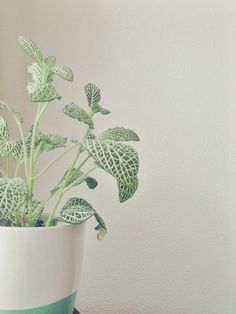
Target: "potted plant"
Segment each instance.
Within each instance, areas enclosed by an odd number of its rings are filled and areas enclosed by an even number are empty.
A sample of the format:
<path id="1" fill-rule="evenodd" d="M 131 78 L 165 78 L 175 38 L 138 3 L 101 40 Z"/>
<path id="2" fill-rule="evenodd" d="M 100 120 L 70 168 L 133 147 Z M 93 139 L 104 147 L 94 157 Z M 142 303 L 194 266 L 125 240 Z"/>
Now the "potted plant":
<path id="1" fill-rule="evenodd" d="M 84 199 L 77 196 L 78 192 L 64 204 L 61 199 L 70 189 L 86 184 L 90 190 L 97 187 L 97 180 L 90 175 L 98 167 L 112 175 L 117 181 L 119 192 L 119 198 L 121 202 L 128 200 L 136 192 L 138 185 L 138 156 L 135 150 L 124 142 L 129 141 L 139 141 L 138 136 L 131 130 L 121 127 L 110 128 L 99 134 L 94 133 L 95 125 L 94 116 L 99 113 L 105 115 L 110 112 L 100 105 L 101 94 L 99 88 L 90 83 L 85 86 L 89 112 L 74 103 L 66 104 L 63 111 L 66 116 L 85 124 L 84 138 L 68 140 L 65 136 L 43 133 L 39 128 L 39 123 L 50 102 L 62 99 L 53 84 L 54 74 L 68 81 L 73 81 L 73 73 L 69 67 L 57 65 L 55 56 L 44 57 L 37 46 L 31 39 L 21 36 L 18 41 L 25 51 L 33 58 L 34 63 L 27 68 L 32 80 L 27 84 L 27 90 L 33 106 L 37 108 L 34 122 L 28 133 L 24 134 L 22 126 L 23 119 L 21 113 L 14 107 L 0 100 L 0 108 L 11 114 L 17 125 L 19 132 L 19 139 L 11 140 L 6 120 L 0 115 L 0 154 L 2 158 L 0 185 L 0 288 L 0 313 L 20 313 L 61 314 L 72 313 L 77 289 L 81 265 L 83 245 L 84 222 L 93 216 L 96 221 L 97 239 L 102 240 L 107 231 L 107 227 L 98 212 Z M 45 200 L 39 200 L 34 187 L 36 180 L 42 176 L 60 159 L 73 150 L 74 160 L 63 173 L 58 183 L 54 185 Z M 42 155 L 56 149 L 62 151 L 41 170 L 37 164 Z M 47 206 L 50 199 L 54 199 L 54 206 Z M 10 161 L 15 163 L 15 168 L 9 167 Z M 19 176 L 24 170 L 24 175 Z"/>

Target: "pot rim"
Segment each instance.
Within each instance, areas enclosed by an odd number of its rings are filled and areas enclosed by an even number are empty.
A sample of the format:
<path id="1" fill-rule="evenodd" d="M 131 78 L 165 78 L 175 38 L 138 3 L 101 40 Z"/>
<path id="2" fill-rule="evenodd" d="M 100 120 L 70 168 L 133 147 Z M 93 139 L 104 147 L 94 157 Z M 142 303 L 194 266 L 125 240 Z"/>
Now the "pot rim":
<path id="1" fill-rule="evenodd" d="M 9 226 L 0 226 L 0 230 L 9 230 L 7 231 L 14 230 L 12 231 L 20 230 L 25 231 L 27 230 L 32 231 L 30 230 L 34 231 L 39 230 L 36 232 L 52 230 L 55 231 L 59 230 L 57 229 L 71 228 L 81 226 L 85 224 L 69 224 L 60 222 L 58 225 L 54 226 L 37 226 L 27 227 Z"/>

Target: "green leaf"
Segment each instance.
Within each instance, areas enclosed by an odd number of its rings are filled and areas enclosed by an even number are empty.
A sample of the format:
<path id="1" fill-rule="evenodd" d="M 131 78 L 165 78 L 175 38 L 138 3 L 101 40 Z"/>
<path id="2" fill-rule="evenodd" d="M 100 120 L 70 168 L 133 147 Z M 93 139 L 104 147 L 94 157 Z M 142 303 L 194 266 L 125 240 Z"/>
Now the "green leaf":
<path id="1" fill-rule="evenodd" d="M 96 212 L 94 215 L 96 220 L 98 223 L 99 224 L 95 227 L 96 228 L 94 229 L 99 231 L 97 235 L 97 239 L 99 240 L 103 240 L 107 232 L 107 228 L 101 216 Z"/>
<path id="2" fill-rule="evenodd" d="M 0 100 L 0 109 L 2 109 L 8 111 L 10 113 L 21 123 L 23 122 L 23 120 L 22 116 L 19 111 L 16 110 L 12 105 L 8 104 L 3 101 Z"/>
<path id="3" fill-rule="evenodd" d="M 42 54 L 37 46 L 31 39 L 24 36 L 20 36 L 18 40 L 20 45 L 21 45 L 26 52 L 38 63 L 41 63 L 43 59 L 43 58 Z"/>
<path id="4" fill-rule="evenodd" d="M 31 84 L 31 101 L 34 102 L 48 102 L 52 101 L 56 99 L 61 99 L 56 90 L 50 83 L 33 83 L 34 85 Z M 29 85 L 28 83 L 28 91 L 30 90 Z M 34 86 L 34 89 L 32 89 L 32 86 Z"/>
<path id="5" fill-rule="evenodd" d="M 112 128 L 108 129 L 102 133 L 97 137 L 97 139 L 101 140 L 105 140 L 122 141 L 139 141 L 139 138 L 137 134 L 133 131 L 132 130 L 121 127 L 115 127 L 117 128 Z"/>
<path id="6" fill-rule="evenodd" d="M 67 105 L 66 105 L 63 110 L 64 113 L 70 117 L 71 117 L 78 120 L 79 121 L 84 123 L 88 125 L 92 129 L 94 129 L 94 125 L 92 119 L 84 109 L 80 108 L 77 104 L 72 103 Z"/>
<path id="7" fill-rule="evenodd" d="M 99 112 L 104 115 L 106 115 L 110 113 L 110 111 L 109 110 L 104 108 L 97 104 L 94 109 L 95 112 Z"/>
<path id="8" fill-rule="evenodd" d="M 52 71 L 60 77 L 68 81 L 73 81 L 73 74 L 72 70 L 68 67 L 64 66 L 59 66 L 55 65 L 54 67 L 53 65 Z"/>
<path id="9" fill-rule="evenodd" d="M 14 159 L 15 160 L 19 163 L 23 161 L 24 157 L 24 154 L 23 143 L 22 139 L 17 139 L 19 140 L 16 140 L 13 147 L 12 152 L 11 152 Z"/>
<path id="10" fill-rule="evenodd" d="M 15 144 L 14 141 L 2 141 L 4 142 L 0 142 L 0 155 L 2 156 L 6 156 L 10 153 L 12 152 L 14 145 Z"/>
<path id="11" fill-rule="evenodd" d="M 33 63 L 32 65 L 28 66 L 27 70 L 29 75 L 31 75 L 34 82 L 41 83 L 42 81 L 42 70 L 41 66 L 37 63 Z"/>
<path id="12" fill-rule="evenodd" d="M 92 216 L 93 216 L 95 212 L 91 205 L 85 200 L 81 198 L 76 198 L 76 197 L 68 200 L 64 207 L 62 209 L 59 218 L 59 220 L 66 223 L 75 224 L 80 224 L 84 222 Z"/>
<path id="13" fill-rule="evenodd" d="M 44 59 L 46 60 L 44 60 L 46 65 L 50 68 L 53 68 L 51 67 L 55 66 L 56 62 L 56 57 L 54 56 L 49 56 Z"/>
<path id="14" fill-rule="evenodd" d="M 16 211 L 17 211 L 20 206 L 22 206 L 25 201 L 26 192 L 24 180 L 18 177 L 13 179 L 5 178 L 0 178 L 0 211 L 1 215 L 4 219 L 8 219 L 12 221 L 14 221 Z"/>
<path id="15" fill-rule="evenodd" d="M 88 83 L 85 87 L 85 92 L 87 97 L 88 103 L 89 106 L 92 107 L 98 104 L 101 98 L 100 91 L 100 89 L 93 84 L 92 83 Z"/>
<path id="16" fill-rule="evenodd" d="M 5 141 L 7 141 L 9 137 L 9 134 L 6 121 L 5 120 L 1 115 L 0 118 L 0 142 Z"/>
<path id="17" fill-rule="evenodd" d="M 139 165 L 139 161 L 137 152 L 130 146 L 119 142 L 106 140 L 86 140 L 82 142 L 83 147 L 91 154 L 100 167 L 116 178 L 118 184 L 120 201 L 123 202 L 131 198 L 137 189 L 138 185 L 138 181 L 137 176 Z"/>
<path id="18" fill-rule="evenodd" d="M 37 146 L 40 145 L 41 145 L 41 149 L 42 153 L 44 151 L 48 152 L 57 148 L 65 147 L 66 141 L 67 143 L 67 138 L 59 135 L 50 134 L 46 134 L 41 132 L 38 132 L 37 137 Z"/>
<path id="19" fill-rule="evenodd" d="M 95 189 L 96 188 L 98 184 L 97 180 L 91 177 L 87 177 L 85 181 L 86 182 L 88 187 L 91 189 Z"/>

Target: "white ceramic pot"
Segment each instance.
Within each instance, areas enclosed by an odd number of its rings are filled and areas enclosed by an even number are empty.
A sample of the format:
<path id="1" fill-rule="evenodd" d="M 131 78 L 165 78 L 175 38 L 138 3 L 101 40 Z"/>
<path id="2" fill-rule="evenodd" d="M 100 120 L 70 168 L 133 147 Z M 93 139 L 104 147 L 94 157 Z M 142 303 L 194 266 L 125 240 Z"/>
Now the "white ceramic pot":
<path id="1" fill-rule="evenodd" d="M 80 276 L 83 252 L 84 234 L 84 225 L 69 225 L 63 224 L 55 227 L 36 227 L 30 228 L 4 227 L 0 227 L 0 314 L 70 314 L 72 313 Z"/>

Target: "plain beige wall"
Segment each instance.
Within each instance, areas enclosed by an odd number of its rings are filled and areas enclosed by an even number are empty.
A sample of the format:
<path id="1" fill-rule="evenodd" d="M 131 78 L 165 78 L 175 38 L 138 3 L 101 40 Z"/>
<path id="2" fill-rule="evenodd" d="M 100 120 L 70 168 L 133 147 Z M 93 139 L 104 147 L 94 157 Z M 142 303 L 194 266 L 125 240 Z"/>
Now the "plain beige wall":
<path id="1" fill-rule="evenodd" d="M 103 242 L 96 242 L 93 221 L 87 224 L 84 265 L 78 301 L 82 314 L 234 314 L 236 310 L 236 235 L 235 192 L 236 184 L 235 149 L 236 145 L 235 108 L 236 5 L 234 1 L 186 0 L 118 0 L 17 1 L 6 0 L 0 2 L 0 98 L 19 104 L 26 117 L 28 126 L 34 105 L 29 103 L 24 89 L 26 82 L 25 66 L 29 62 L 16 43 L 18 34 L 32 35 L 46 54 L 56 54 L 59 63 L 71 65 L 75 74 L 74 84 L 57 81 L 58 89 L 63 96 L 61 104 L 53 103 L 45 117 L 42 129 L 75 137 L 81 134 L 82 128 L 61 113 L 64 104 L 73 100 L 85 105 L 83 86 L 90 81 L 95 83 L 103 90 L 103 104 L 113 112 L 108 117 L 96 116 L 96 126 L 99 131 L 107 127 L 122 125 L 136 130 L 142 141 L 136 146 L 140 155 L 140 187 L 135 197 L 125 204 L 119 204 L 116 185 L 114 179 L 98 170 L 99 185 L 96 191 L 81 190 L 81 195 L 86 198 L 100 211 L 108 225 L 109 234 Z M 59 176 L 66 163 L 64 159 L 47 177 L 39 182 L 39 196 L 47 196 L 47 190 Z"/>

